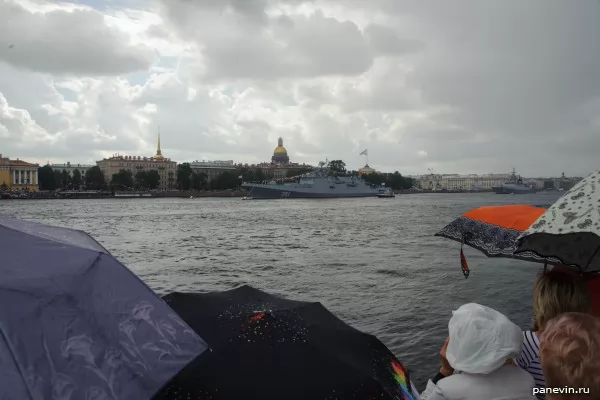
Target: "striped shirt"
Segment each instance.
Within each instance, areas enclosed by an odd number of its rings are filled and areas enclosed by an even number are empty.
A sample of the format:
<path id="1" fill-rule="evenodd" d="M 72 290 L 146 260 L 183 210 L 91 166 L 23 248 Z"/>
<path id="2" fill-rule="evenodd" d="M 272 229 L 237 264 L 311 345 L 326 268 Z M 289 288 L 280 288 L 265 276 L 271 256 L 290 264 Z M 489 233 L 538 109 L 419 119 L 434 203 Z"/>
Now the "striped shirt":
<path id="1" fill-rule="evenodd" d="M 546 387 L 545 380 L 539 358 L 539 341 L 537 335 L 531 331 L 524 331 L 523 334 L 524 338 L 522 351 L 520 357 L 516 360 L 519 366 L 531 374 L 534 379 L 537 388 L 542 389 Z M 545 394 L 537 394 L 538 399 L 545 400 Z"/>

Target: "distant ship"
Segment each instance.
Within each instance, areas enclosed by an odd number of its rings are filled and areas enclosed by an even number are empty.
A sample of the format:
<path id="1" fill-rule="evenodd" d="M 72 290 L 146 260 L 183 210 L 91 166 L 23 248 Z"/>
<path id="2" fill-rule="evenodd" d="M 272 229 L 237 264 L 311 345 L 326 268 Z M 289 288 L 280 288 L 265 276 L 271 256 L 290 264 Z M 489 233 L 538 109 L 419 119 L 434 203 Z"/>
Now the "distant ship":
<path id="1" fill-rule="evenodd" d="M 348 198 L 377 197 L 377 194 L 386 193 L 386 188 L 371 186 L 358 176 L 340 177 L 329 174 L 329 170 L 324 167 L 324 163 L 320 163 L 319 167 L 315 168 L 312 172 L 299 176 L 295 182 L 291 183 L 278 183 L 274 181 L 266 183 L 243 183 L 242 188 L 251 189 L 249 195 L 253 199 L 276 199 L 299 198 Z"/>
<path id="2" fill-rule="evenodd" d="M 513 170 L 510 181 L 506 182 L 500 186 L 494 187 L 491 189 L 497 194 L 530 194 L 536 192 L 534 188 L 523 183 L 523 182 L 520 176 L 518 177 L 514 169 Z"/>

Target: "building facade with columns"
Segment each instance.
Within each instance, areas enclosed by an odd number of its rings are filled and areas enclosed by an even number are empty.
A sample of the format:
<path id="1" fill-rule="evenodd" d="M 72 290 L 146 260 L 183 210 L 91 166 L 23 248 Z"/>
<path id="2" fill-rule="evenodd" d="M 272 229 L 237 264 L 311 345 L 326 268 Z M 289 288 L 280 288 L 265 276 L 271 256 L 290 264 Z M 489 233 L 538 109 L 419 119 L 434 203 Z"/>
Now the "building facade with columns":
<path id="1" fill-rule="evenodd" d="M 119 155 L 113 155 L 112 157 L 97 161 L 97 165 L 102 172 L 106 183 L 110 183 L 112 176 L 122 170 L 130 171 L 134 177 L 138 172 L 145 171 L 156 170 L 159 174 L 160 178 L 158 190 L 166 191 L 174 189 L 176 186 L 177 163 L 163 156 L 160 146 L 160 134 L 158 138 L 157 153 L 152 157 L 131 156 Z"/>
<path id="2" fill-rule="evenodd" d="M 2 190 L 28 190 L 35 191 L 39 190 L 38 177 L 38 164 L 29 163 L 18 159 L 12 160 L 7 157 L 3 157 L 0 153 L 0 186 Z"/>
<path id="3" fill-rule="evenodd" d="M 499 174 L 479 175 L 473 174 L 469 175 L 447 174 L 428 174 L 416 177 L 418 187 L 427 190 L 453 190 L 457 191 L 468 190 L 490 190 L 494 187 L 499 186 L 510 180 L 510 175 L 506 174 Z"/>
<path id="4" fill-rule="evenodd" d="M 72 164 L 68 162 L 64 164 L 50 164 L 50 166 L 53 170 L 57 170 L 62 172 L 64 169 L 72 178 L 74 170 L 79 170 L 82 176 L 85 176 L 85 173 L 91 168 L 95 166 L 93 165 L 81 164 Z"/>
<path id="5" fill-rule="evenodd" d="M 207 175 L 207 183 L 217 178 L 221 172 L 236 172 L 236 167 L 233 160 L 229 160 L 227 161 L 194 161 L 189 163 L 192 170 L 196 173 L 203 173 Z"/>

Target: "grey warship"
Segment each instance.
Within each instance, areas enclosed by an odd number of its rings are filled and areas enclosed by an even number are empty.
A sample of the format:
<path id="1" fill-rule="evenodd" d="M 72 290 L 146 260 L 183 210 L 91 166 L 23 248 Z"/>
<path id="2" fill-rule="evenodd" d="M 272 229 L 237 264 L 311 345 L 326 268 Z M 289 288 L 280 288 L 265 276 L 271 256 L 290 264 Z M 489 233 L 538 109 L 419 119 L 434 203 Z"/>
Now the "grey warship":
<path id="1" fill-rule="evenodd" d="M 312 172 L 298 176 L 295 182 L 287 183 L 278 183 L 274 181 L 267 183 L 242 183 L 242 187 L 250 190 L 249 196 L 253 199 L 302 199 L 310 198 L 314 199 L 337 198 L 354 198 L 375 197 L 379 194 L 386 192 L 386 188 L 371 186 L 358 176 L 341 177 L 330 174 L 324 163 L 320 163 L 319 167 L 315 168 Z"/>
<path id="2" fill-rule="evenodd" d="M 514 169 L 513 170 L 510 181 L 506 182 L 500 186 L 494 187 L 491 189 L 497 194 L 525 194 L 536 193 L 535 189 L 523 183 L 521 177 L 517 175 Z"/>

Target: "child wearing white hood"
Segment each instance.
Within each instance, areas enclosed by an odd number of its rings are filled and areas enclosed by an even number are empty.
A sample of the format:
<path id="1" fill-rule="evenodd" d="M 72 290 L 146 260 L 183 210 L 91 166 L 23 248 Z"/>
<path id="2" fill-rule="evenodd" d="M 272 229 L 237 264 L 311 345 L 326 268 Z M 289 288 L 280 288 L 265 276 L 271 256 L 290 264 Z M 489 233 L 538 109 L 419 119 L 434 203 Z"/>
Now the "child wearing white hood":
<path id="1" fill-rule="evenodd" d="M 531 375 L 514 364 L 512 360 L 520 355 L 523 341 L 521 329 L 502 314 L 488 307 L 473 303 L 468 303 L 454 311 L 449 323 L 449 337 L 441 350 L 442 364 L 440 372 L 433 380 L 429 380 L 426 389 L 420 396 L 421 400 L 527 400 L 534 398 L 533 391 L 535 384 Z"/>

